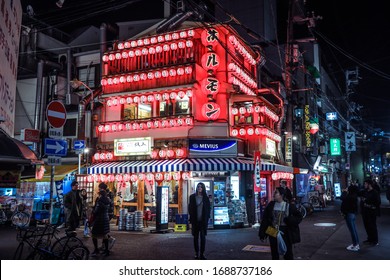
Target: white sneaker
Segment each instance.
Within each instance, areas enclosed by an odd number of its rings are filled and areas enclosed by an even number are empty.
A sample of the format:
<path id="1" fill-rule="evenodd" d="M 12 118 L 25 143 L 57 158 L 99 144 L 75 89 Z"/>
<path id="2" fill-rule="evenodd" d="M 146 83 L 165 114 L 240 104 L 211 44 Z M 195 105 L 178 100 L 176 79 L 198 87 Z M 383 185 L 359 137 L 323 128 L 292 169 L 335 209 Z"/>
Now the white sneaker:
<path id="1" fill-rule="evenodd" d="M 359 251 L 360 250 L 360 246 L 358 245 L 350 247 L 348 245 L 347 250 L 352 251 Z"/>
<path id="2" fill-rule="evenodd" d="M 353 248 L 355 246 L 352 244 L 348 246 L 347 245 L 346 249 L 349 250 Z"/>

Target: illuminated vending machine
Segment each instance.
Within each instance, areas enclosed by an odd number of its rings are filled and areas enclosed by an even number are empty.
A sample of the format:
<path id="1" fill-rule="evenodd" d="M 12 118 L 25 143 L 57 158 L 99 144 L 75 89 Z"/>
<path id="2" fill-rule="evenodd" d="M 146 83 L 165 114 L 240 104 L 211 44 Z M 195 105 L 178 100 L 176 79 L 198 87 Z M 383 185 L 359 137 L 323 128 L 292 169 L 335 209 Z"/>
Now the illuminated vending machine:
<path id="1" fill-rule="evenodd" d="M 230 226 L 229 210 L 228 208 L 226 194 L 226 179 L 224 178 L 215 178 L 213 184 L 213 197 L 214 219 L 214 225 L 213 223 L 214 228 L 229 228 Z"/>

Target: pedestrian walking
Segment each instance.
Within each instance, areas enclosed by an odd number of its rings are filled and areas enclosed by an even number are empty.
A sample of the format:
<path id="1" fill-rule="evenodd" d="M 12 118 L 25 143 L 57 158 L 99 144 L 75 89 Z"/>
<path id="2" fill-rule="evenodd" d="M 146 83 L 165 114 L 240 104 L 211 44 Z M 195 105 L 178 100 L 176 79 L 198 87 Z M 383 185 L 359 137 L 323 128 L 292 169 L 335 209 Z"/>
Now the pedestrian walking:
<path id="1" fill-rule="evenodd" d="M 108 186 L 104 183 L 100 183 L 98 187 L 100 191 L 101 190 L 105 190 L 107 195 L 107 197 L 110 201 L 108 212 L 109 222 L 111 221 L 114 216 L 114 200 L 113 202 L 114 197 L 113 193 L 109 190 Z M 108 249 L 111 251 L 116 241 L 116 239 L 110 234 L 108 234 Z M 103 243 L 101 249 L 103 252 L 105 249 L 104 241 Z"/>
<path id="2" fill-rule="evenodd" d="M 358 187 L 352 183 L 348 188 L 349 189 L 344 189 L 342 194 L 340 198 L 342 201 L 340 210 L 344 217 L 349 231 L 351 236 L 352 242 L 346 249 L 352 251 L 360 251 L 359 238 L 357 231 L 356 222 L 356 216 L 358 212 Z"/>
<path id="3" fill-rule="evenodd" d="M 71 184 L 71 191 L 67 193 L 64 197 L 64 203 L 66 222 L 67 227 L 66 231 L 75 231 L 79 226 L 80 221 L 82 214 L 82 198 L 78 189 L 78 182 L 74 180 Z"/>
<path id="4" fill-rule="evenodd" d="M 259 230 L 259 237 L 262 242 L 268 237 L 271 249 L 271 256 L 273 260 L 277 260 L 281 257 L 278 248 L 278 242 L 276 234 L 273 237 L 267 230 L 268 227 L 272 227 L 278 231 L 280 231 L 287 250 L 284 254 L 284 259 L 289 260 L 294 259 L 293 254 L 292 245 L 300 242 L 300 235 L 299 224 L 302 220 L 302 217 L 300 213 L 296 208 L 295 204 L 288 203 L 286 200 L 286 190 L 282 187 L 277 187 L 274 192 L 274 200 L 270 202 L 265 208 Z"/>
<path id="5" fill-rule="evenodd" d="M 204 183 L 201 182 L 196 185 L 196 192 L 190 196 L 189 201 L 189 218 L 191 225 L 195 255 L 195 259 L 201 259 L 205 260 L 206 258 L 204 254 L 205 251 L 208 223 L 210 216 L 210 201 L 206 192 L 206 188 Z M 200 240 L 200 249 L 199 246 L 199 238 Z"/>
<path id="6" fill-rule="evenodd" d="M 284 180 L 283 179 L 280 183 L 280 187 L 282 187 L 285 191 L 285 200 L 289 203 L 291 203 L 293 199 L 292 193 L 290 189 L 287 186 L 287 182 Z"/>
<path id="7" fill-rule="evenodd" d="M 94 219 L 91 232 L 92 232 L 92 239 L 94 247 L 94 251 L 91 255 L 93 258 L 99 254 L 98 243 L 98 239 L 103 239 L 104 249 L 104 256 L 108 256 L 110 253 L 108 243 L 108 235 L 110 231 L 109 218 L 108 214 L 110 205 L 110 201 L 105 190 L 103 189 L 99 189 L 98 197 L 96 200 L 93 211 Z"/>
<path id="8" fill-rule="evenodd" d="M 362 243 L 372 245 L 379 245 L 378 241 L 377 218 L 380 214 L 380 207 L 381 201 L 379 192 L 374 189 L 374 185 L 372 179 L 366 179 L 364 182 L 364 189 L 359 193 L 360 199 L 361 212 L 364 226 L 365 230 L 367 234 L 367 239 Z"/>
<path id="9" fill-rule="evenodd" d="M 89 206 L 87 200 L 87 193 L 86 189 L 81 189 L 80 192 L 80 194 L 82 198 L 82 219 L 81 219 L 83 222 L 84 230 L 83 235 L 84 233 L 84 237 L 89 238 L 90 236 L 90 231 L 88 218 L 89 216 Z"/>

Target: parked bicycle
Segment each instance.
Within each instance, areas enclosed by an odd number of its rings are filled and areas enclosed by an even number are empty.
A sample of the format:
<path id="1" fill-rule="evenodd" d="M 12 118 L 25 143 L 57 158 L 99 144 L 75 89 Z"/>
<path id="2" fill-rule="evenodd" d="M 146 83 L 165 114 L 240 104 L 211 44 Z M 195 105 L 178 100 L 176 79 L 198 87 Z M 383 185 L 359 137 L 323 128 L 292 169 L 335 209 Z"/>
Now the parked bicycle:
<path id="1" fill-rule="evenodd" d="M 7 216 L 5 212 L 2 208 L 2 206 L 0 203 L 0 224 L 3 224 L 7 222 L 8 220 Z"/>
<path id="2" fill-rule="evenodd" d="M 81 260 L 89 258 L 89 252 L 88 247 L 84 246 L 83 241 L 76 236 L 76 232 L 66 232 L 65 236 L 59 236 L 59 230 L 53 225 L 46 224 L 36 227 L 19 227 L 17 237 L 19 244 L 14 255 L 14 259 L 20 259 L 24 258 L 29 259 L 72 259 L 79 259 Z M 24 252 L 25 246 L 28 246 L 27 252 Z"/>
<path id="3" fill-rule="evenodd" d="M 27 210 L 27 206 L 25 203 L 21 203 L 17 205 L 16 206 L 15 210 L 13 213 L 11 217 L 11 220 L 12 224 L 18 227 L 26 227 L 30 222 L 30 214 L 25 210 Z"/>
<path id="4" fill-rule="evenodd" d="M 298 210 L 301 214 L 304 219 L 307 215 L 311 215 L 314 211 L 314 208 L 312 204 L 309 202 L 302 202 L 302 200 L 304 196 L 297 196 L 295 199 L 296 206 Z"/>

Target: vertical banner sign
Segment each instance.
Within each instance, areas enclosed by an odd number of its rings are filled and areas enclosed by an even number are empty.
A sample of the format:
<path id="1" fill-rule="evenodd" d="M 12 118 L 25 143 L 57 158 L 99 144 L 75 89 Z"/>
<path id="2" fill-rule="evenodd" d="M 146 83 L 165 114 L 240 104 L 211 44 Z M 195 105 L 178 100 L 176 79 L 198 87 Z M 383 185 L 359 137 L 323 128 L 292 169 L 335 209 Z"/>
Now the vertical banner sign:
<path id="1" fill-rule="evenodd" d="M 254 156 L 254 193 L 259 193 L 261 189 L 260 171 L 261 169 L 261 159 L 260 161 L 261 156 L 260 151 L 255 151 Z"/>
<path id="2" fill-rule="evenodd" d="M 16 87 L 18 63 L 19 43 L 21 30 L 22 10 L 20 1 L 1 1 L 0 14 L 0 59 L 1 63 L 0 72 L 0 120 L 1 118 L 0 126 L 9 136 L 14 137 L 14 124 L 16 100 Z"/>
<path id="3" fill-rule="evenodd" d="M 341 155 L 340 139 L 338 138 L 331 138 L 330 141 L 330 149 L 331 155 Z"/>
<path id="4" fill-rule="evenodd" d="M 292 166 L 292 134 L 293 133 L 289 132 L 285 135 L 285 159 L 286 163 L 288 166 Z"/>
<path id="5" fill-rule="evenodd" d="M 345 132 L 345 148 L 346 152 L 349 152 L 356 151 L 356 141 L 355 132 Z"/>
<path id="6" fill-rule="evenodd" d="M 156 208 L 156 231 L 159 231 L 168 229 L 168 214 L 169 208 L 168 210 L 169 192 L 169 187 L 167 186 L 160 186 L 162 187 L 157 187 Z"/>

